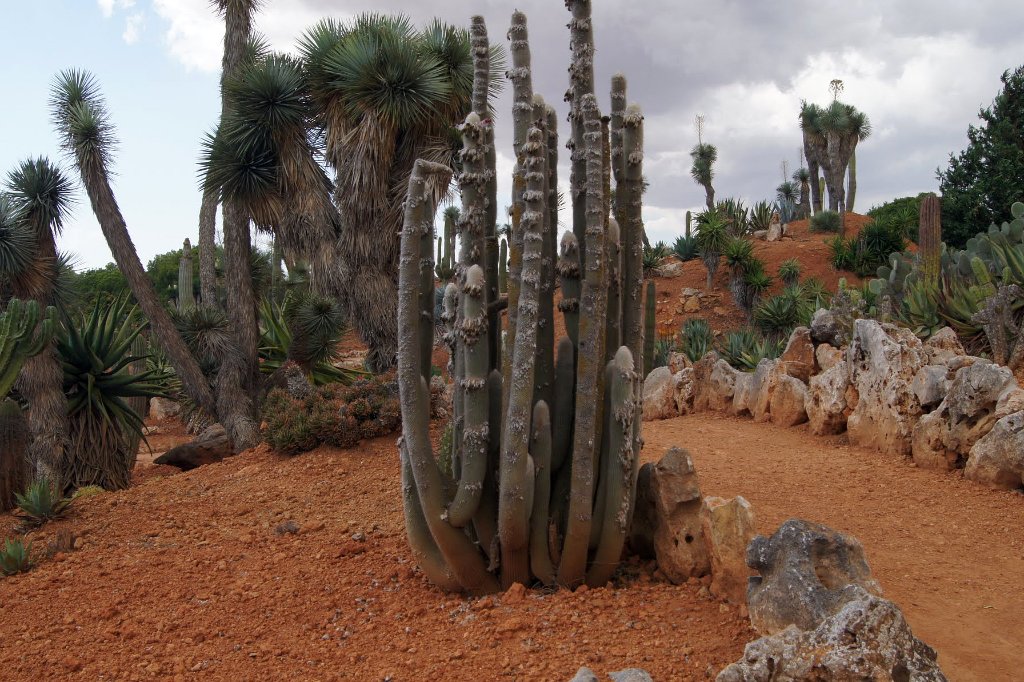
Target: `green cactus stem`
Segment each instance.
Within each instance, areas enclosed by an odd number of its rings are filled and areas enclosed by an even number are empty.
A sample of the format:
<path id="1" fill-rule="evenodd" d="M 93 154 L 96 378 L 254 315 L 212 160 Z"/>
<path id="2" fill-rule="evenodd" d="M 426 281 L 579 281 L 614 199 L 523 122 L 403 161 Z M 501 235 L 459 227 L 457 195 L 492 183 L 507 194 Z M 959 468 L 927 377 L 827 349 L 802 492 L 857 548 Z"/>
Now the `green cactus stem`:
<path id="1" fill-rule="evenodd" d="M 559 341 L 555 372 L 555 384 L 553 410 L 552 459 L 552 470 L 557 471 L 562 468 L 572 447 L 572 428 L 575 411 L 575 345 L 567 335 Z"/>
<path id="2" fill-rule="evenodd" d="M 51 343 L 56 327 L 56 309 L 48 306 L 40 322 L 40 305 L 35 301 L 24 302 L 19 299 L 11 299 L 5 311 L 0 314 L 0 399 L 6 397 L 14 385 L 25 362 L 30 358 L 40 353 Z"/>
<path id="3" fill-rule="evenodd" d="M 539 322 L 539 286 L 546 213 L 546 153 L 542 131 L 531 127 L 521 156 L 527 182 L 522 219 L 523 247 L 522 281 L 518 307 L 518 328 L 513 347 L 511 376 L 512 380 L 502 434 L 501 475 L 499 494 L 499 534 L 501 546 L 502 584 L 506 588 L 516 582 L 529 583 L 528 526 L 530 508 L 525 503 L 532 496 L 533 474 L 527 457 L 530 437 L 530 424 L 535 383 L 537 331 Z"/>
<path id="4" fill-rule="evenodd" d="M 549 508 L 552 480 L 552 435 L 550 414 L 547 403 L 540 401 L 535 404 L 533 415 L 533 434 L 530 446 L 530 451 L 535 470 L 534 493 L 530 525 L 530 559 L 532 574 L 546 586 L 553 586 L 556 582 L 556 574 L 549 550 Z"/>
<path id="5" fill-rule="evenodd" d="M 500 243 L 499 260 L 499 294 L 506 294 L 508 289 L 508 269 L 507 265 L 508 255 L 508 242 L 503 238 Z"/>
<path id="6" fill-rule="evenodd" d="M 594 72 L 593 61 L 594 47 L 590 0 L 566 0 L 566 6 L 572 14 L 569 24 L 571 61 L 569 69 L 570 86 L 565 98 L 570 104 L 569 116 L 572 134 L 568 147 L 571 151 L 570 193 L 573 211 L 573 231 L 576 236 L 582 258 L 586 258 L 587 204 L 586 186 L 588 173 L 584 139 L 585 131 L 582 101 L 585 95 L 594 93 Z"/>
<path id="7" fill-rule="evenodd" d="M 498 516 L 498 472 L 500 467 L 502 423 L 504 417 L 502 400 L 503 392 L 503 377 L 500 371 L 492 370 L 488 378 L 488 419 L 489 423 L 488 444 L 488 460 L 481 500 L 473 520 L 473 527 L 480 546 L 490 561 L 492 567 L 497 566 L 499 561 L 497 520 Z"/>
<path id="8" fill-rule="evenodd" d="M 178 277 L 178 294 L 177 299 L 179 312 L 195 307 L 195 300 L 193 286 L 193 264 L 192 249 L 190 241 L 187 237 L 183 244 L 182 255 L 179 260 Z"/>
<path id="9" fill-rule="evenodd" d="M 636 367 L 642 368 L 646 365 L 643 354 L 644 344 L 644 321 L 641 316 L 643 293 L 643 237 L 644 229 L 642 217 L 643 147 L 643 113 L 636 104 L 628 106 L 623 118 L 624 171 L 623 180 L 625 184 L 623 206 L 624 221 L 619 224 L 623 254 L 622 321 L 621 329 L 622 343 L 630 349 Z"/>
<path id="10" fill-rule="evenodd" d="M 560 256 L 557 265 L 557 271 L 561 280 L 562 298 L 559 302 L 558 307 L 563 314 L 567 334 L 574 346 L 578 346 L 579 340 L 579 320 L 581 279 L 580 256 L 578 245 L 575 234 L 571 232 L 566 232 L 561 239 Z"/>
<path id="11" fill-rule="evenodd" d="M 656 290 L 654 281 L 648 281 L 645 303 L 644 332 L 643 340 L 644 378 L 653 370 L 655 333 L 656 319 Z"/>
<path id="12" fill-rule="evenodd" d="M 456 578 L 434 540 L 424 516 L 417 489 L 407 448 L 404 441 L 400 443 L 401 481 L 403 495 L 403 506 L 407 536 L 414 560 L 431 582 L 444 590 L 454 592 L 461 591 L 461 585 Z"/>
<path id="13" fill-rule="evenodd" d="M 608 292 L 606 338 L 605 346 L 606 354 L 613 357 L 622 340 L 622 310 L 621 306 L 622 286 L 622 269 L 623 257 L 620 242 L 620 228 L 617 219 L 611 218 L 608 223 L 608 228 L 606 237 L 608 265 Z M 613 358 L 607 357 L 608 362 Z"/>
<path id="14" fill-rule="evenodd" d="M 554 308 L 555 270 L 555 244 L 557 236 L 557 225 L 552 225 L 548 222 L 550 209 L 548 183 L 551 176 L 547 169 L 542 180 L 542 197 L 538 209 L 543 213 L 544 227 L 541 233 L 541 262 L 540 279 L 538 285 L 538 299 L 539 303 L 538 318 L 534 403 L 542 400 L 548 405 L 553 404 L 554 348 Z M 548 108 L 543 98 L 539 95 L 535 95 L 533 101 L 534 108 L 533 116 L 541 135 L 541 141 L 544 145 L 546 170 L 549 155 L 547 149 L 548 136 L 546 128 Z"/>
<path id="15" fill-rule="evenodd" d="M 685 216 L 685 235 L 687 239 L 691 239 L 691 228 L 692 216 L 691 211 L 687 210 Z"/>
<path id="16" fill-rule="evenodd" d="M 918 240 L 922 277 L 933 286 L 937 286 L 939 281 L 942 247 L 941 218 L 941 203 L 938 197 L 930 193 L 922 197 L 920 208 L 919 235 Z"/>

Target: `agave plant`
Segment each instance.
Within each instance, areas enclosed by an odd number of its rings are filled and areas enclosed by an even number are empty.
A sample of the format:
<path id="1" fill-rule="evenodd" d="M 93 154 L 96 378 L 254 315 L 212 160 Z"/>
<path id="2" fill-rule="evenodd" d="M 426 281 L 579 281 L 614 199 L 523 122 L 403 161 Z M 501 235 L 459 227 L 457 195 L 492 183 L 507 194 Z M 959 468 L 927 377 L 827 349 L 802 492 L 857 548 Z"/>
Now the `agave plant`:
<path id="1" fill-rule="evenodd" d="M 758 304 L 764 293 L 770 289 L 773 282 L 771 277 L 763 270 L 762 261 L 755 261 L 757 267 L 750 268 L 745 274 L 743 280 L 743 296 L 742 307 L 749 315 Z"/>
<path id="2" fill-rule="evenodd" d="M 127 299 L 123 297 L 104 308 L 97 302 L 91 313 L 77 324 L 70 320 L 56 342 L 64 367 L 64 390 L 68 400 L 70 445 L 60 466 L 60 480 L 65 490 L 95 484 L 111 491 L 128 487 L 136 457 L 136 445 L 142 437 L 143 418 L 127 402 L 133 397 L 168 397 L 166 377 L 150 370 L 133 373 L 131 365 L 145 362 L 146 357 L 134 355 L 132 348 L 143 327 L 136 320 L 136 309 L 128 307 Z"/>
<path id="3" fill-rule="evenodd" d="M 24 525 L 31 527 L 38 527 L 48 522 L 59 518 L 67 512 L 73 500 L 58 493 L 54 485 L 48 479 L 38 479 L 30 484 L 23 494 L 16 494 L 17 515 L 23 520 Z"/>
<path id="4" fill-rule="evenodd" d="M 0 575 L 10 576 L 30 570 L 32 566 L 31 555 L 32 542 L 27 544 L 20 538 L 11 539 L 6 538 L 0 552 Z"/>
<path id="5" fill-rule="evenodd" d="M 693 362 L 699 361 L 713 347 L 714 337 L 712 330 L 706 320 L 697 318 L 686 321 L 682 329 L 680 339 L 682 352 Z"/>
<path id="6" fill-rule="evenodd" d="M 774 210 L 774 206 L 766 200 L 762 200 L 755 203 L 752 207 L 750 213 L 750 227 L 751 231 L 767 231 L 771 224 Z"/>
<path id="7" fill-rule="evenodd" d="M 778 274 L 784 285 L 788 286 L 796 284 L 799 280 L 801 272 L 801 266 L 800 261 L 796 258 L 790 258 L 781 263 L 778 270 Z"/>
<path id="8" fill-rule="evenodd" d="M 673 251 L 678 258 L 684 262 L 694 259 L 698 256 L 697 239 L 693 236 L 682 235 L 677 237 L 673 245 Z"/>
<path id="9" fill-rule="evenodd" d="M 715 210 L 701 212 L 697 217 L 698 225 L 697 239 L 698 251 L 707 271 L 707 289 L 712 288 L 713 278 L 723 254 L 731 238 L 725 222 Z"/>
<path id="10" fill-rule="evenodd" d="M 642 257 L 643 269 L 646 277 L 661 264 L 662 260 L 671 253 L 665 242 L 659 242 L 652 246 L 644 246 Z"/>

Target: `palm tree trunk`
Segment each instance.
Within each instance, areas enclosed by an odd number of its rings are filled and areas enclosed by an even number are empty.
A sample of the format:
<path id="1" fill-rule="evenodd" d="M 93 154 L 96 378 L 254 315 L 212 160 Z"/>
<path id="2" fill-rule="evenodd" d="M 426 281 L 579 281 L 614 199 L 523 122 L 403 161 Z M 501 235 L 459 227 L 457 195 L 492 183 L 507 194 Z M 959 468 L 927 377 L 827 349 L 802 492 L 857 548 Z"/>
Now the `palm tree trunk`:
<path id="1" fill-rule="evenodd" d="M 715 191 L 711 183 L 704 184 L 706 195 L 706 204 L 709 211 L 714 210 L 715 204 Z"/>
<path id="2" fill-rule="evenodd" d="M 811 186 L 809 180 L 802 180 L 801 185 L 800 212 L 800 218 L 805 219 L 809 218 L 811 214 Z"/>
<path id="3" fill-rule="evenodd" d="M 807 161 L 811 194 L 811 199 L 814 213 L 819 213 L 822 209 L 820 179 L 819 171 L 820 165 L 813 145 L 808 137 L 808 133 L 804 132 L 804 155 Z"/>
<path id="4" fill-rule="evenodd" d="M 216 191 L 204 190 L 199 219 L 199 228 L 200 292 L 202 305 L 208 307 L 218 307 L 216 292 L 216 266 L 215 230 L 218 199 Z"/>
<path id="5" fill-rule="evenodd" d="M 210 414 L 216 414 L 216 405 L 210 387 L 197 362 L 182 339 L 167 310 L 160 302 L 139 258 L 111 188 L 106 170 L 94 157 L 80 156 L 78 160 L 80 172 L 93 209 L 118 268 L 125 277 L 130 290 L 150 324 L 153 337 L 165 353 L 176 372 L 188 397 L 197 405 Z"/>
<path id="6" fill-rule="evenodd" d="M 854 149 L 851 154 L 848 166 L 848 190 L 846 198 L 846 209 L 850 211 L 854 211 L 854 203 L 856 195 L 857 186 L 856 173 L 856 153 Z"/>

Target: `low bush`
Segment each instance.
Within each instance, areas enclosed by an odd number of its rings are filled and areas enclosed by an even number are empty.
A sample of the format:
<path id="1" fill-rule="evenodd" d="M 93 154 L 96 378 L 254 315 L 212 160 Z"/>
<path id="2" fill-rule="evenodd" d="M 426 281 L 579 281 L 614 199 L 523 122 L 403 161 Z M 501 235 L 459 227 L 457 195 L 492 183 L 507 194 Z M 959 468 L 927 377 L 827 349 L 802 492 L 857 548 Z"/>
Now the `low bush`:
<path id="1" fill-rule="evenodd" d="M 841 226 L 841 215 L 835 211 L 825 210 L 817 213 L 810 218 L 810 232 L 818 232 L 839 233 Z"/>
<path id="2" fill-rule="evenodd" d="M 681 260 L 685 262 L 693 259 L 698 256 L 698 250 L 696 237 L 692 236 L 681 235 L 674 241 L 673 250 L 676 256 Z"/>
<path id="3" fill-rule="evenodd" d="M 292 398 L 283 388 L 270 391 L 264 405 L 263 418 L 266 423 L 265 439 L 277 453 L 292 455 L 311 450 L 323 445 L 344 448 L 354 447 L 362 440 L 392 434 L 400 428 L 401 421 L 396 382 L 392 375 L 359 378 L 350 385 L 332 384 L 317 388 L 305 399 Z"/>

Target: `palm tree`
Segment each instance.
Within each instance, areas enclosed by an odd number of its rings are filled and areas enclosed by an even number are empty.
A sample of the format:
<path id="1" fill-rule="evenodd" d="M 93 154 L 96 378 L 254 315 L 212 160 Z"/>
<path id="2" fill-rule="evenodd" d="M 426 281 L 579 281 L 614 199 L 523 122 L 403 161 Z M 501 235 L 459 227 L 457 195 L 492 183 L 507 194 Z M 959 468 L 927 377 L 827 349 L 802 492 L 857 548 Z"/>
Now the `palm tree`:
<path id="1" fill-rule="evenodd" d="M 691 169 L 691 175 L 696 183 L 704 188 L 706 195 L 706 204 L 709 211 L 713 211 L 715 206 L 715 191 L 712 184 L 714 173 L 713 165 L 717 160 L 717 148 L 712 144 L 700 142 L 690 151 L 693 162 Z"/>
<path id="2" fill-rule="evenodd" d="M 805 219 L 809 217 L 811 212 L 810 185 L 810 171 L 806 168 L 802 166 L 793 173 L 792 177 L 793 183 L 799 183 L 799 204 L 798 215 L 800 219 Z"/>
<path id="3" fill-rule="evenodd" d="M 814 213 L 819 213 L 822 209 L 820 178 L 819 170 L 826 162 L 825 140 L 821 133 L 819 122 L 821 115 L 821 108 L 802 100 L 799 118 L 803 137 L 804 155 L 807 161 L 812 204 Z"/>
<path id="4" fill-rule="evenodd" d="M 334 195 L 342 226 L 338 244 L 339 267 L 336 295 L 346 303 L 352 324 L 368 347 L 367 366 L 379 372 L 394 365 L 397 351 L 396 317 L 399 241 L 405 185 L 417 157 L 453 166 L 458 146 L 454 141 L 452 124 L 463 119 L 471 108 L 473 69 L 469 32 L 437 22 L 417 32 L 407 18 L 371 14 L 358 17 L 348 25 L 325 19 L 307 32 L 298 44 L 316 113 L 315 124 L 323 133 L 326 160 L 335 170 Z M 493 59 L 492 70 L 498 68 L 499 59 Z"/>
<path id="5" fill-rule="evenodd" d="M 7 176 L 7 189 L 17 208 L 19 216 L 31 230 L 34 240 L 32 272 L 34 276 L 12 278 L 10 289 L 13 296 L 20 299 L 36 301 L 42 309 L 56 304 L 61 262 L 57 252 L 54 235 L 60 232 L 72 202 L 72 185 L 61 169 L 43 157 L 25 161 Z M 25 361 L 16 387 L 28 403 L 28 424 L 32 439 L 28 453 L 37 478 L 44 478 L 60 486 L 58 478 L 59 466 L 68 443 L 68 404 L 63 388 L 63 368 L 53 345 Z"/>
<path id="6" fill-rule="evenodd" d="M 114 131 L 95 78 L 87 72 L 71 70 L 60 74 L 52 87 L 51 104 L 54 122 L 61 137 L 62 146 L 75 162 L 93 209 L 118 268 L 124 275 L 132 293 L 151 325 L 153 337 L 164 351 L 182 383 L 183 389 L 192 401 L 210 414 L 216 414 L 215 402 L 209 386 L 197 363 L 180 336 L 167 310 L 160 302 L 138 256 L 109 182 L 114 136 Z"/>

